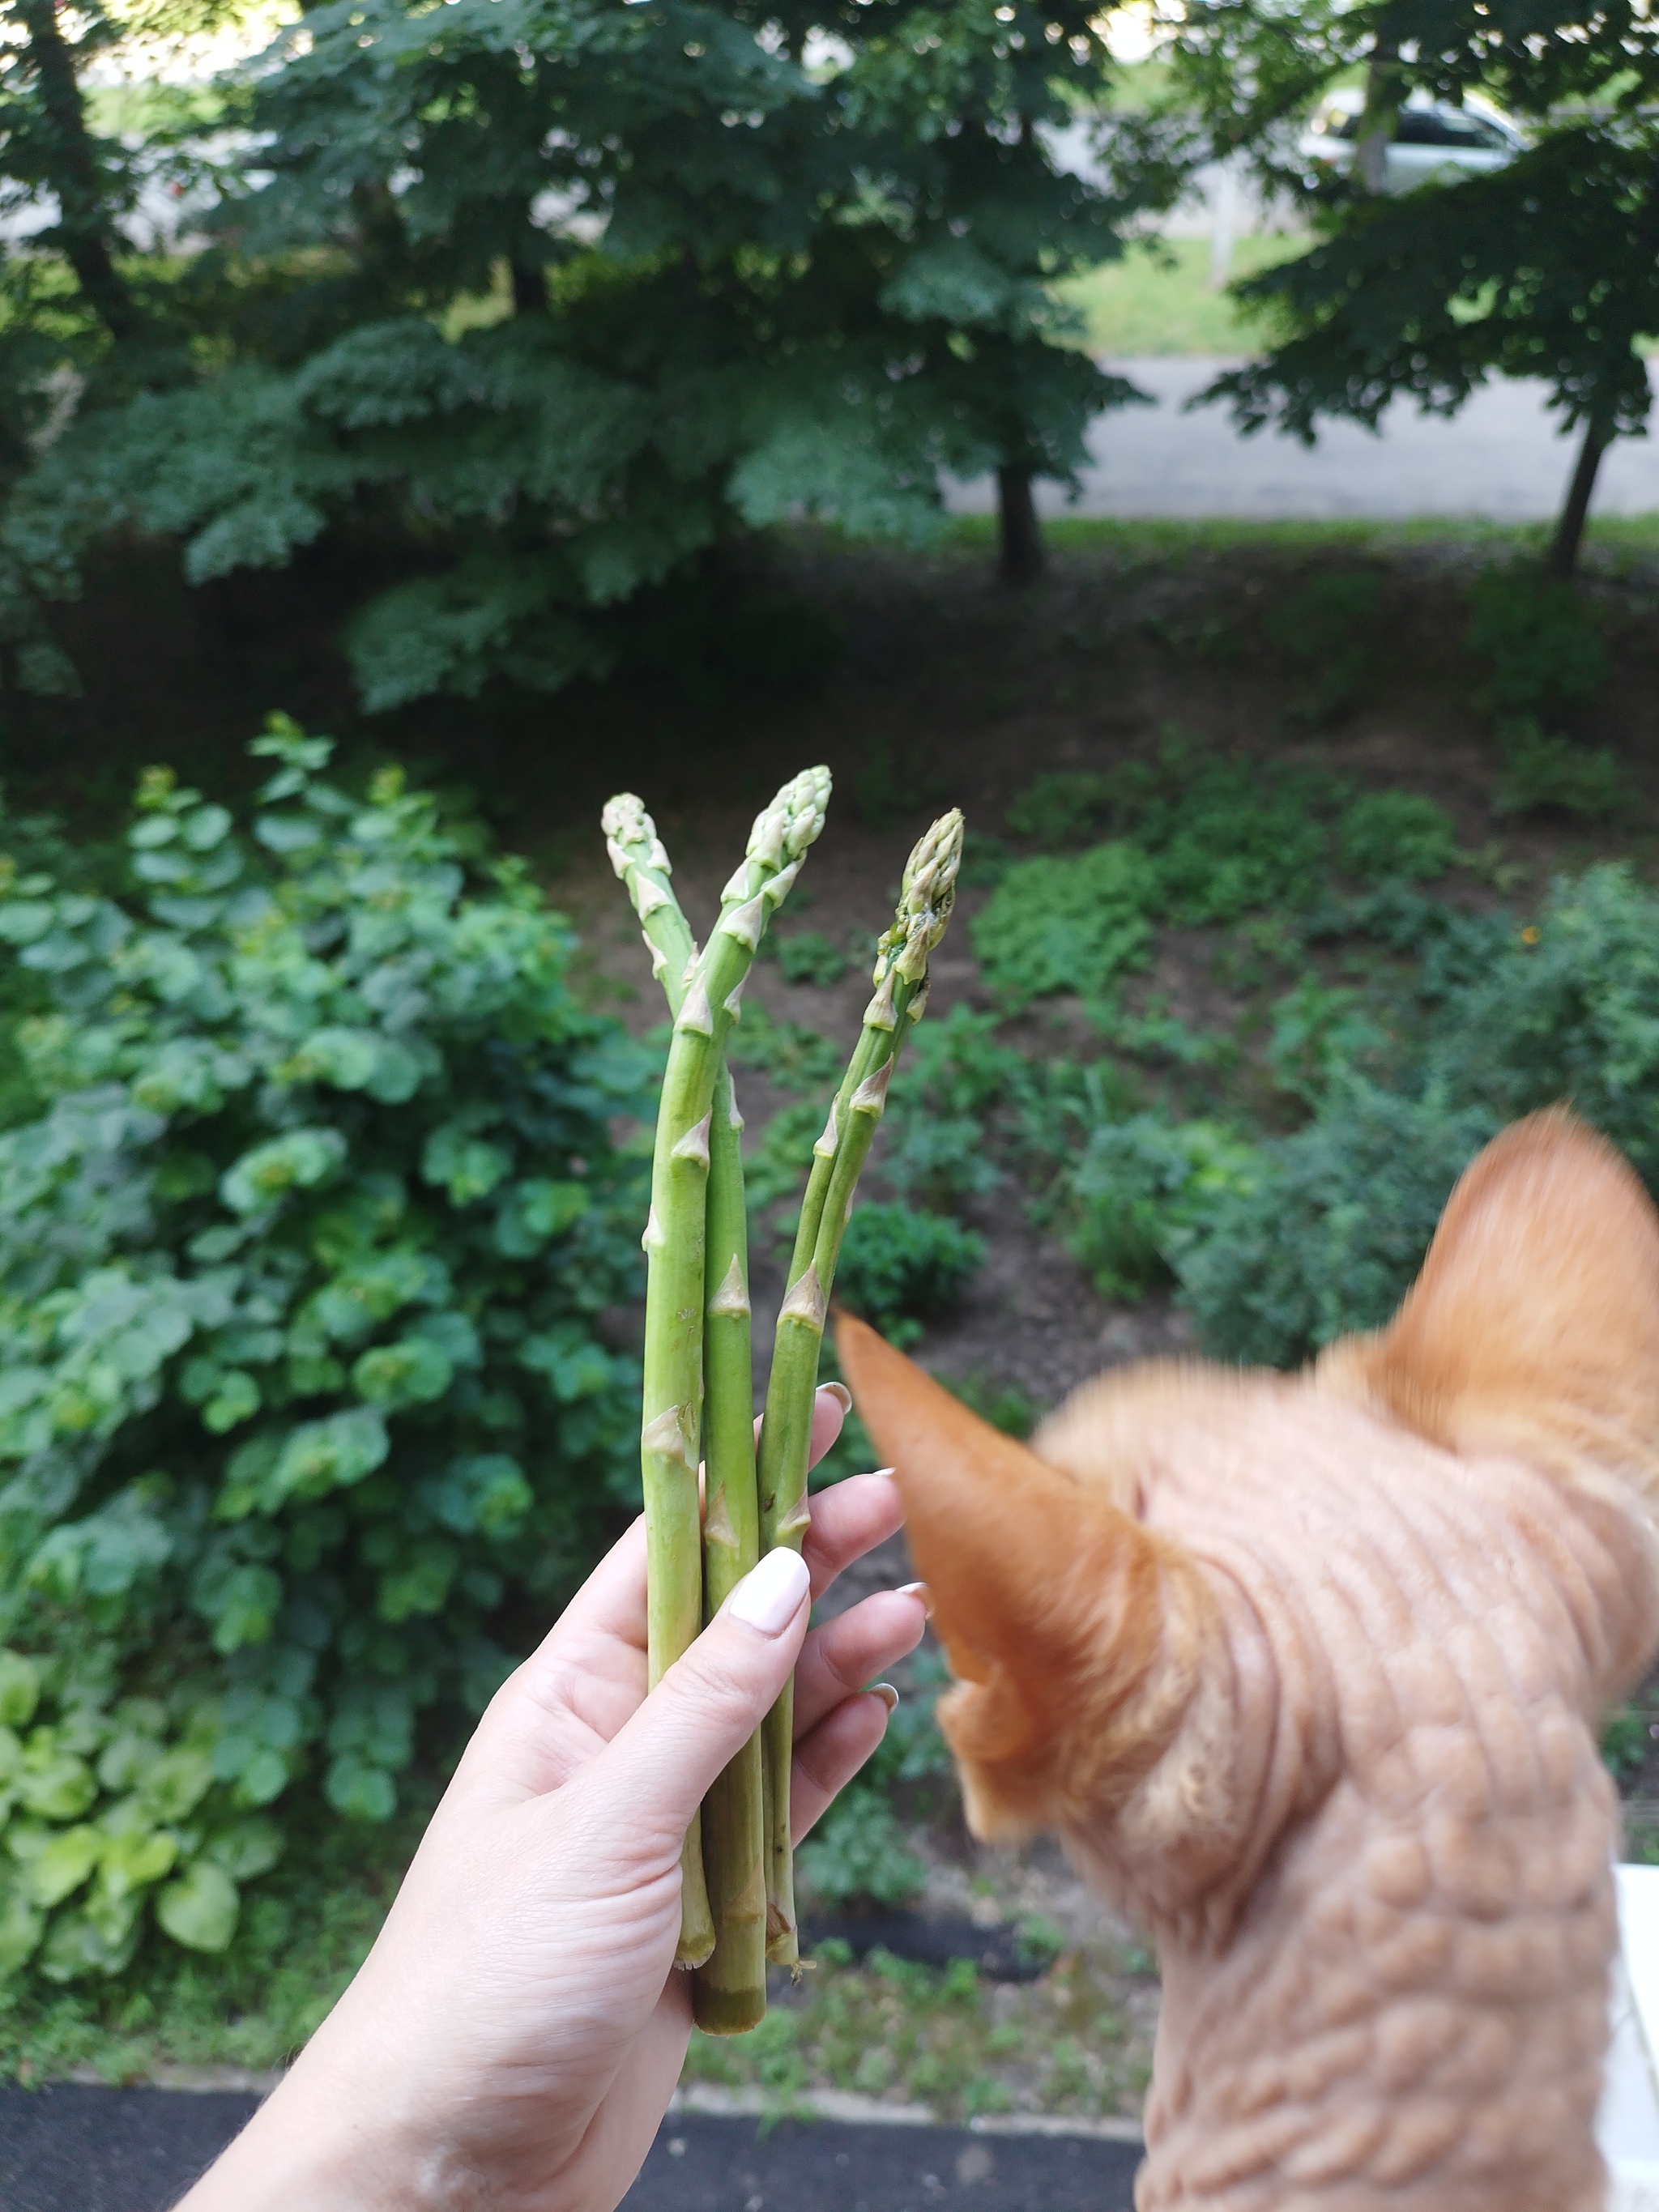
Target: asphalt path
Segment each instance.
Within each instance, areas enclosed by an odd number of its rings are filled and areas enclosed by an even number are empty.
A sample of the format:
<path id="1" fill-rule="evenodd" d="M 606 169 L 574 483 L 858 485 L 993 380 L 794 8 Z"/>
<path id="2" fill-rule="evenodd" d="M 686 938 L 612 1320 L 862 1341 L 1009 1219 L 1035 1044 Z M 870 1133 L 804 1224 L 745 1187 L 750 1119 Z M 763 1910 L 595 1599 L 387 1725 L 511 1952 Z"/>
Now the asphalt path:
<path id="1" fill-rule="evenodd" d="M 1391 404 L 1376 434 L 1349 422 L 1327 425 L 1312 450 L 1270 430 L 1241 437 L 1224 406 L 1185 410 L 1184 403 L 1232 363 L 1220 359 L 1157 357 L 1109 362 L 1156 400 L 1098 417 L 1090 431 L 1091 462 L 1075 506 L 1052 483 L 1038 486 L 1038 507 L 1045 514 L 1152 518 L 1341 519 L 1400 520 L 1426 516 L 1476 517 L 1505 523 L 1546 519 L 1558 510 L 1575 459 L 1576 441 L 1560 437 L 1540 382 L 1499 380 L 1475 394 L 1455 418 L 1425 417 L 1403 403 Z M 1602 462 L 1593 513 L 1616 515 L 1659 511 L 1659 437 L 1619 441 Z M 948 503 L 957 512 L 987 512 L 994 506 L 994 486 L 986 479 L 947 487 Z"/>
<path id="2" fill-rule="evenodd" d="M 756 2118 L 679 2113 L 666 2120 L 626 2204 L 624 2212 L 1131 2212 L 1133 2177 L 1141 2155 L 1137 2144 L 1065 2136 L 984 2134 L 956 2128 L 785 2122 L 765 2132 Z M 53 2084 L 34 2091 L 0 2087 L 0 2204 L 8 2212 L 167 2212 L 250 2116 L 258 2100 L 252 2095 Z"/>

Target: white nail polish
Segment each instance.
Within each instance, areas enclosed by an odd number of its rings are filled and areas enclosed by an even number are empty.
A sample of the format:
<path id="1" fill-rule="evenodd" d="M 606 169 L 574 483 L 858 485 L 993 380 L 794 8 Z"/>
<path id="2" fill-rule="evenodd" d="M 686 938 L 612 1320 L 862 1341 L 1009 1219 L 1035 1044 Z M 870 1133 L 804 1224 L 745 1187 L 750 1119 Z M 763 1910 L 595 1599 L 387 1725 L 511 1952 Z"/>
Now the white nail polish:
<path id="1" fill-rule="evenodd" d="M 834 1397 L 844 1413 L 850 1412 L 853 1403 L 852 1394 L 846 1385 L 836 1380 L 818 1385 L 820 1390 Z"/>
<path id="2" fill-rule="evenodd" d="M 896 1710 L 901 1701 L 898 1691 L 893 1685 L 884 1682 L 878 1682 L 870 1686 L 872 1692 L 881 1698 L 890 1715 Z"/>
<path id="3" fill-rule="evenodd" d="M 730 1616 L 764 1636 L 774 1637 L 782 1632 L 795 1619 L 810 1592 L 810 1573 L 801 1555 L 782 1546 L 766 1553 L 732 1592 L 726 1608 Z"/>
<path id="4" fill-rule="evenodd" d="M 931 1620 L 934 1611 L 930 1591 L 925 1581 L 919 1580 L 899 1587 L 896 1594 L 919 1597 L 923 1605 L 926 1616 Z"/>

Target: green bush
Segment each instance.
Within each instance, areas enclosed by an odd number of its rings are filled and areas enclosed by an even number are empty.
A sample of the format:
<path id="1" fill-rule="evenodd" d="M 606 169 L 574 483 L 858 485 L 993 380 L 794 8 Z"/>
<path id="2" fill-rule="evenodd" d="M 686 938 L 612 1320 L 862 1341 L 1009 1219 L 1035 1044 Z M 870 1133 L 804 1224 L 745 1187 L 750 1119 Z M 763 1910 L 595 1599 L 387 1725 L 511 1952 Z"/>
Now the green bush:
<path id="1" fill-rule="evenodd" d="M 997 1020 L 960 1004 L 941 1020 L 922 1024 L 910 1043 L 890 1091 L 875 1164 L 886 1183 L 929 1207 L 943 1209 L 995 1188 L 1000 1179 L 987 1120 L 1021 1084 L 1027 1072 L 1022 1056 L 999 1041 Z"/>
<path id="2" fill-rule="evenodd" d="M 1040 775 L 1008 807 L 1006 820 L 1009 833 L 1036 843 L 1044 853 L 1065 849 L 1070 846 L 1087 843 L 1111 818 L 1114 804 L 1112 779 L 1090 771 L 1059 772 Z"/>
<path id="3" fill-rule="evenodd" d="M 952 1760 L 934 1717 L 937 1693 L 949 1678 L 941 1654 L 929 1650 L 918 1654 L 909 1668 L 915 1686 L 890 1717 L 884 1739 L 865 1769 L 831 1807 L 800 1854 L 800 1872 L 815 1902 L 823 1905 L 871 1903 L 890 1906 L 905 1904 L 921 1893 L 926 1869 L 909 1848 L 894 1795 L 905 1784 L 919 1812 L 932 1810 L 934 1783 L 949 1790 L 953 1779 Z"/>
<path id="4" fill-rule="evenodd" d="M 1254 1158 L 1250 1149 L 1218 1124 L 1202 1120 L 1179 1122 L 1146 1112 L 1098 1121 L 1078 1132 L 1079 1144 L 1037 1208 L 1038 1218 L 1060 1228 L 1066 1244 L 1105 1295 L 1133 1301 L 1169 1277 L 1175 1253 L 1197 1224 L 1206 1219 L 1222 1194 L 1248 1188 Z"/>
<path id="5" fill-rule="evenodd" d="M 983 1264 L 986 1250 L 983 1239 L 952 1218 L 916 1212 L 903 1204 L 866 1205 L 855 1210 L 843 1240 L 836 1275 L 836 1294 L 848 1308 L 900 1344 L 915 1341 L 921 1333 L 921 1325 L 948 1310 Z"/>
<path id="6" fill-rule="evenodd" d="M 865 1783 L 854 1783 L 842 1794 L 799 1853 L 799 1873 L 814 1901 L 827 1905 L 867 1902 L 891 1907 L 906 1904 L 920 1893 L 925 1881 L 925 1867 L 909 1849 L 902 1824 L 885 1791 Z"/>
<path id="7" fill-rule="evenodd" d="M 1502 767 L 1492 803 L 1500 816 L 1555 811 L 1591 821 L 1613 814 L 1629 798 L 1623 777 L 1611 750 L 1581 746 L 1559 735 L 1547 735 L 1534 718 L 1524 715 L 1499 723 L 1496 733 Z"/>
<path id="8" fill-rule="evenodd" d="M 970 926 L 973 945 L 989 981 L 1009 1007 L 1018 1007 L 1035 997 L 1064 992 L 1097 998 L 1107 993 L 1123 972 L 1147 964 L 1152 945 L 1151 919 L 1163 905 L 1158 873 L 1152 861 L 1134 845 L 1120 842 L 1101 846 L 1073 859 L 1035 859 L 1012 864 Z"/>
<path id="9" fill-rule="evenodd" d="M 1444 873 L 1457 859 L 1457 840 L 1454 824 L 1443 808 L 1423 794 L 1396 791 L 1365 794 L 1346 807 L 1336 828 L 1339 858 L 1345 872 L 1366 883 L 1429 881 Z"/>
<path id="10" fill-rule="evenodd" d="M 1249 1175 L 1206 1211 L 1198 1231 L 1174 1256 L 1175 1267 L 1206 1346 L 1218 1354 L 1249 1364 L 1290 1367 L 1345 1332 L 1377 1326 L 1388 1318 L 1421 1262 L 1443 1206 L 1458 1175 L 1497 1126 L 1493 1116 L 1476 1108 L 1454 1108 L 1439 1091 L 1412 1100 L 1352 1078 L 1304 1130 L 1260 1147 Z"/>
<path id="11" fill-rule="evenodd" d="M 1557 883 L 1534 922 L 1510 927 L 1481 975 L 1447 1002 L 1437 1064 L 1456 1097 L 1480 1104 L 1494 1121 L 1504 1121 L 1559 1100 L 1566 1100 L 1626 1152 L 1650 1183 L 1659 1188 L 1659 897 L 1638 884 L 1627 863 L 1607 863 Z"/>
<path id="12" fill-rule="evenodd" d="M 1328 836 L 1322 817 L 1345 792 L 1327 775 L 1275 761 L 1214 753 L 1176 728 L 1166 731 L 1155 759 L 1127 766 L 1115 780 L 1120 815 L 1136 846 L 1157 860 L 1160 917 L 1182 927 L 1230 923 L 1263 906 L 1307 906 L 1317 894 L 1328 867 Z"/>
<path id="13" fill-rule="evenodd" d="M 61 1978 L 123 1967 L 153 1917 L 179 1943 L 219 1949 L 234 1933 L 240 1885 L 270 1863 L 289 1814 L 379 1822 L 392 1814 L 423 1721 L 434 1747 L 453 1739 L 512 1664 L 512 1645 L 586 1567 L 611 1516 L 635 1498 L 636 1362 L 601 1336 L 600 1316 L 637 1295 L 641 1163 L 612 1144 L 617 1117 L 649 1112 L 649 1059 L 568 994 L 569 934 L 511 862 L 483 868 L 392 770 L 360 802 L 320 779 L 331 748 L 278 721 L 254 749 L 275 762 L 244 838 L 227 810 L 151 771 L 128 841 L 137 895 L 125 904 L 14 872 L 0 889 L 0 934 L 52 1000 L 20 1034 L 42 1112 L 0 1138 L 0 1626 L 7 1644 L 0 1760 L 4 1962 Z"/>
<path id="14" fill-rule="evenodd" d="M 1475 704 L 1495 715 L 1555 714 L 1595 698 L 1606 680 L 1608 665 L 1606 644 L 1595 610 L 1577 586 L 1522 566 L 1490 568 L 1480 576 L 1471 592 L 1467 650 L 1486 670 L 1474 694 Z"/>
<path id="15" fill-rule="evenodd" d="M 787 982 L 827 988 L 838 981 L 846 972 L 849 963 L 845 956 L 821 932 L 799 931 L 762 940 L 775 953 Z"/>

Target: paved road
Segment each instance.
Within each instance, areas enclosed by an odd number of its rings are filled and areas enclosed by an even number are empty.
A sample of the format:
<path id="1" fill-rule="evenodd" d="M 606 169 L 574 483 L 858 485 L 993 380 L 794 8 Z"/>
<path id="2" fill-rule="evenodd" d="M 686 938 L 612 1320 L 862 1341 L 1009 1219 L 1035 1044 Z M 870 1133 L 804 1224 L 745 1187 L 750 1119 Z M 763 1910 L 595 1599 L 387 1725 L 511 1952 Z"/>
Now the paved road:
<path id="1" fill-rule="evenodd" d="M 1073 2138 L 975 2134 L 964 2130 L 902 2125 L 781 2124 L 763 2136 L 756 2119 L 681 2113 L 666 2120 L 623 2212 L 1131 2212 L 1133 2175 L 1141 2156 L 1137 2145 Z M 252 2112 L 252 2096 L 54 2085 L 36 2092 L 0 2087 L 0 2204 L 8 2212 L 165 2212 Z"/>
<path id="2" fill-rule="evenodd" d="M 1540 384 L 1504 381 L 1483 390 L 1449 422 L 1395 404 L 1377 436 L 1350 423 L 1328 426 L 1312 451 L 1269 431 L 1242 439 L 1220 406 L 1182 412 L 1182 402 L 1206 386 L 1228 362 L 1167 356 L 1109 363 L 1154 396 L 1158 404 L 1118 410 L 1096 422 L 1082 500 L 1070 508 L 1056 487 L 1039 487 L 1039 507 L 1046 513 L 1126 517 L 1350 518 L 1389 519 L 1448 514 L 1516 521 L 1547 518 L 1558 509 L 1571 468 L 1574 447 L 1558 436 Z M 1659 511 L 1659 437 L 1620 441 L 1603 460 L 1594 511 L 1618 514 Z M 959 512 L 988 512 L 994 495 L 988 479 L 951 489 L 949 503 Z"/>

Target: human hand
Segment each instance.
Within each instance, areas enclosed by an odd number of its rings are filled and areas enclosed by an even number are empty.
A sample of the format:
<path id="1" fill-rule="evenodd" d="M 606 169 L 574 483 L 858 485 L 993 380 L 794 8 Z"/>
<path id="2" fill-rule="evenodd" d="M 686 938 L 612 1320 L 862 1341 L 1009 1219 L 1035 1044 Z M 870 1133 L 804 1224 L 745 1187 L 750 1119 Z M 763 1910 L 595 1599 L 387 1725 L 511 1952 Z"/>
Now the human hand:
<path id="1" fill-rule="evenodd" d="M 883 1474 L 854 1478 L 815 1497 L 804 1555 L 769 1553 L 647 1700 L 644 1523 L 637 1522 L 591 1577 L 537 1652 L 503 1686 L 478 1725 L 366 1964 L 273 2096 L 178 2212 L 389 2211 L 610 2212 L 633 2182 L 678 2080 L 691 2025 L 689 1978 L 672 1968 L 680 1923 L 680 1845 L 704 1794 L 797 1669 L 792 1820 L 798 1841 L 881 1741 L 890 1706 L 862 1686 L 916 1646 L 926 1611 L 916 1589 L 876 1594 L 806 1637 L 807 1600 L 901 1524 L 896 1485 Z M 814 1463 L 839 1434 L 843 1407 L 827 1388 L 814 1409 Z"/>

